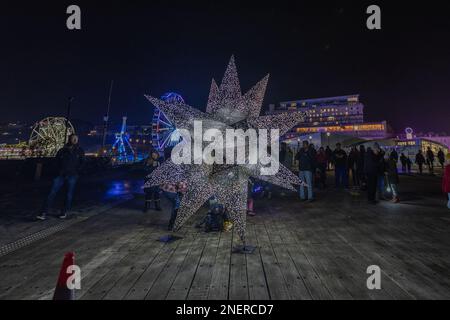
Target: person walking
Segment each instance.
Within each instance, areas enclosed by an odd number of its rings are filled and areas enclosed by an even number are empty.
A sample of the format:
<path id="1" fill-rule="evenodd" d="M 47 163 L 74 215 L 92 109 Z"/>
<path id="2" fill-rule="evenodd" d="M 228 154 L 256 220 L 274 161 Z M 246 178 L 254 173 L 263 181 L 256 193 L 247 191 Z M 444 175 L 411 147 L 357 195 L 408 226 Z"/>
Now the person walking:
<path id="1" fill-rule="evenodd" d="M 345 151 L 341 148 L 341 144 L 337 142 L 336 147 L 336 148 L 333 152 L 333 161 L 335 168 L 335 184 L 336 188 L 345 187 L 343 188 L 348 188 L 348 184 L 347 155 Z"/>
<path id="2" fill-rule="evenodd" d="M 368 202 L 372 204 L 376 204 L 376 194 L 378 174 L 378 168 L 376 159 L 375 154 L 372 148 L 368 147 L 365 153 L 364 160 L 364 172 L 366 176 L 367 182 L 367 190 Z"/>
<path id="3" fill-rule="evenodd" d="M 444 170 L 445 160 L 445 155 L 442 149 L 439 149 L 438 154 L 437 152 L 437 157 L 442 169 Z"/>
<path id="4" fill-rule="evenodd" d="M 300 180 L 305 181 L 307 186 L 301 185 L 299 191 L 300 199 L 303 201 L 314 201 L 313 184 L 313 178 L 315 155 L 314 156 L 312 150 L 309 146 L 309 141 L 303 141 L 303 145 L 296 155 L 296 159 L 299 163 L 299 174 Z M 304 188 L 307 188 L 308 194 L 308 199 L 306 199 L 305 192 Z"/>
<path id="5" fill-rule="evenodd" d="M 348 157 L 348 172 L 351 174 L 352 178 L 353 186 L 359 186 L 359 178 L 356 172 L 356 165 L 359 157 L 359 153 L 356 147 L 352 147 Z"/>
<path id="6" fill-rule="evenodd" d="M 407 156 L 406 162 L 407 166 L 407 170 L 408 174 L 411 174 L 412 172 L 412 162 L 410 158 L 408 157 Z"/>
<path id="7" fill-rule="evenodd" d="M 326 179 L 327 175 L 326 174 L 328 162 L 327 160 L 327 156 L 324 148 L 322 146 L 320 149 L 319 147 L 319 152 L 317 153 L 316 160 L 318 171 L 319 171 L 320 179 L 319 179 L 321 187 L 324 189 L 326 188 Z"/>
<path id="8" fill-rule="evenodd" d="M 447 164 L 444 169 L 444 173 L 442 183 L 442 191 L 446 194 L 447 194 L 448 201 L 447 206 L 449 210 L 450 208 L 450 153 L 448 153 L 446 157 L 447 161 Z"/>
<path id="9" fill-rule="evenodd" d="M 361 189 L 365 189 L 367 187 L 367 183 L 366 178 L 364 171 L 364 163 L 366 150 L 364 145 L 361 145 L 359 149 L 358 157 L 356 163 L 356 174 L 358 175 L 359 183 Z"/>
<path id="10" fill-rule="evenodd" d="M 326 146 L 325 153 L 326 153 L 327 161 L 327 170 L 331 170 L 332 168 L 333 156 L 333 152 L 329 146 Z"/>
<path id="11" fill-rule="evenodd" d="M 396 150 L 394 149 L 393 149 L 390 154 L 389 159 L 391 159 L 391 158 L 398 163 L 399 157 L 399 156 Z"/>
<path id="12" fill-rule="evenodd" d="M 423 166 L 426 161 L 422 151 L 423 150 L 419 150 L 417 154 L 416 155 L 415 162 L 418 166 L 419 170 L 419 174 L 423 174 Z"/>
<path id="13" fill-rule="evenodd" d="M 434 173 L 434 165 L 435 157 L 433 152 L 429 146 L 427 149 L 426 156 L 426 160 L 428 167 L 430 175 Z"/>
<path id="14" fill-rule="evenodd" d="M 78 178 L 85 160 L 85 154 L 83 149 L 79 145 L 79 139 L 77 135 L 73 134 L 69 138 L 69 142 L 61 149 L 57 153 L 55 158 L 58 169 L 58 175 L 54 180 L 51 190 L 43 206 L 40 214 L 36 218 L 41 221 L 46 220 L 48 211 L 50 210 L 57 195 L 61 188 L 67 183 L 67 189 L 65 203 L 60 215 L 59 218 L 66 219 L 68 216 L 72 207 L 73 197 Z"/>
<path id="15" fill-rule="evenodd" d="M 374 152 L 378 168 L 378 177 L 377 181 L 378 197 L 381 200 L 386 200 L 384 196 L 385 190 L 385 177 L 386 167 L 385 154 L 384 150 L 382 150 L 378 143 L 374 143 Z"/>
<path id="16" fill-rule="evenodd" d="M 398 186 L 400 181 L 398 172 L 397 167 L 397 161 L 394 154 L 391 153 L 388 162 L 387 160 L 386 170 L 386 174 L 387 180 L 391 190 L 393 196 L 391 201 L 395 203 L 399 203 Z"/>
<path id="17" fill-rule="evenodd" d="M 404 153 L 401 153 L 400 160 L 402 167 L 402 172 L 405 173 L 407 172 L 407 158 Z"/>

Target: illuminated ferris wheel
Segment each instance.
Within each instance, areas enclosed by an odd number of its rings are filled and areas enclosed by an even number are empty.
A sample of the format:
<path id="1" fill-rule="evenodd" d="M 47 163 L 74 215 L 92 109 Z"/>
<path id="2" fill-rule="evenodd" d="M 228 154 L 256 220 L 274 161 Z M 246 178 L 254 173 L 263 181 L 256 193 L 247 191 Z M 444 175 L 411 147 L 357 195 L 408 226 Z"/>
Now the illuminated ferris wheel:
<path id="1" fill-rule="evenodd" d="M 152 139 L 153 147 L 158 151 L 163 152 L 165 148 L 172 147 L 179 143 L 181 138 L 179 132 L 169 119 L 165 115 L 159 108 L 155 108 L 152 124 Z M 184 99 L 178 94 L 171 92 L 165 94 L 160 98 L 164 101 L 172 103 L 184 103 Z"/>
<path id="2" fill-rule="evenodd" d="M 65 144 L 69 135 L 76 133 L 71 123 L 64 118 L 60 117 L 49 117 L 37 122 L 33 127 L 29 142 L 29 148 L 45 157 L 53 157 Z"/>

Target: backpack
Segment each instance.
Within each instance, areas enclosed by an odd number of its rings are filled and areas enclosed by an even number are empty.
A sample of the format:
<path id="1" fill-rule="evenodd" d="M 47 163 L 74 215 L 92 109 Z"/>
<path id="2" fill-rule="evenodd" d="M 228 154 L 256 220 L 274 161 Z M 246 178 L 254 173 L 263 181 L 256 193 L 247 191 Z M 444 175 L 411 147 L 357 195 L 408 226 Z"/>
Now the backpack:
<path id="1" fill-rule="evenodd" d="M 204 223 L 205 232 L 219 232 L 223 231 L 225 219 L 225 214 L 223 206 L 217 204 L 213 206 L 213 207 L 207 214 L 205 218 Z"/>

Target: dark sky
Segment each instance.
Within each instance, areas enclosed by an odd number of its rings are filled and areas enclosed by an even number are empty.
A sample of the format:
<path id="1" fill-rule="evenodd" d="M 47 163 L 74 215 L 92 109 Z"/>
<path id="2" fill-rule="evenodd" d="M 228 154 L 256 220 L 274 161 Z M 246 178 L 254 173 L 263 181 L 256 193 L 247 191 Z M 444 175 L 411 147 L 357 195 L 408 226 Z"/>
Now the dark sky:
<path id="1" fill-rule="evenodd" d="M 49 115 L 64 115 L 68 96 L 75 96 L 73 117 L 99 123 L 105 112 L 110 79 L 115 79 L 111 117 L 114 122 L 126 114 L 132 123 L 151 123 L 152 107 L 143 97 L 144 93 L 158 96 L 168 91 L 180 92 L 189 104 L 205 108 L 211 77 L 220 80 L 231 55 L 235 54 L 244 92 L 267 73 L 271 73 L 265 104 L 289 100 L 360 93 L 365 104 L 367 121 L 388 120 L 397 131 L 403 131 L 406 125 L 418 130 L 450 132 L 450 6 L 443 1 L 391 1 L 387 2 L 343 1 L 324 2 L 316 1 L 269 1 L 210 1 L 206 2 L 184 1 L 45 1 L 5 1 L 0 11 L 0 95 L 1 121 L 22 120 L 32 122 Z M 380 5 L 382 12 L 382 31 L 369 31 L 366 27 L 366 7 L 374 3 Z M 77 3 L 82 9 L 82 31 L 66 30 L 66 7 Z"/>

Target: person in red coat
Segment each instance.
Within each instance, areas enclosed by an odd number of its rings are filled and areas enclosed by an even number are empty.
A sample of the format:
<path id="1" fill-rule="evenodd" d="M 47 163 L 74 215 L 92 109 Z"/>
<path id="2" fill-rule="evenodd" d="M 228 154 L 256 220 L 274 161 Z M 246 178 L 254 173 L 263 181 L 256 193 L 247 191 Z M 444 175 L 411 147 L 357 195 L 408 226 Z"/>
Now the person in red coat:
<path id="1" fill-rule="evenodd" d="M 442 183 L 442 188 L 443 192 L 447 194 L 448 198 L 448 203 L 447 205 L 450 210 L 450 153 L 448 153 L 446 157 L 447 161 L 447 165 L 445 167 Z"/>

